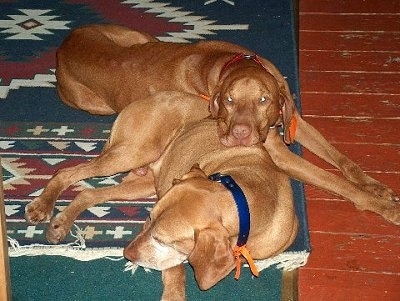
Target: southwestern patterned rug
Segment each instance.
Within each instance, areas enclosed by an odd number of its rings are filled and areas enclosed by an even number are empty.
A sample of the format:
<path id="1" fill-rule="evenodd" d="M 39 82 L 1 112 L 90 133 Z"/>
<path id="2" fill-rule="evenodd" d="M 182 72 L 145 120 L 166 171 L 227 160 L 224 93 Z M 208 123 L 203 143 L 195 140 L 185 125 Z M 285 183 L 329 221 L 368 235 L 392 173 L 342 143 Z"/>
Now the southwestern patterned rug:
<path id="1" fill-rule="evenodd" d="M 123 248 L 138 231 L 156 200 L 148 199 L 110 202 L 89 209 L 80 216 L 73 231 L 62 245 L 54 246 L 46 242 L 44 233 L 46 225 L 33 226 L 26 224 L 23 217 L 25 204 L 39 194 L 53 173 L 60 168 L 77 164 L 95 156 L 101 151 L 115 116 L 103 117 L 90 115 L 64 106 L 59 100 L 55 90 L 55 50 L 72 28 L 91 23 L 115 23 L 146 31 L 164 41 L 188 43 L 203 39 L 221 39 L 244 45 L 274 62 L 287 78 L 294 94 L 298 95 L 296 46 L 293 25 L 292 0 L 278 1 L 236 1 L 224 0 L 190 1 L 115 0 L 103 1 L 90 0 L 40 1 L 21 0 L 0 2 L 0 153 L 2 160 L 6 215 L 11 257 L 39 255 L 58 255 L 86 261 L 106 257 L 121 258 Z M 261 269 L 269 267 L 292 269 L 305 264 L 309 251 L 309 246 L 303 189 L 300 183 L 293 181 L 297 212 L 301 222 L 299 234 L 294 244 L 282 255 L 258 263 Z M 123 175 L 117 175 L 106 178 L 97 178 L 81 181 L 63 194 L 56 204 L 56 211 L 62 211 L 78 192 L 88 187 L 96 187 L 118 183 Z M 300 153 L 300 147 L 295 144 L 291 150 Z M 276 272 L 269 269 L 265 274 Z M 15 260 L 15 267 L 21 263 Z"/>

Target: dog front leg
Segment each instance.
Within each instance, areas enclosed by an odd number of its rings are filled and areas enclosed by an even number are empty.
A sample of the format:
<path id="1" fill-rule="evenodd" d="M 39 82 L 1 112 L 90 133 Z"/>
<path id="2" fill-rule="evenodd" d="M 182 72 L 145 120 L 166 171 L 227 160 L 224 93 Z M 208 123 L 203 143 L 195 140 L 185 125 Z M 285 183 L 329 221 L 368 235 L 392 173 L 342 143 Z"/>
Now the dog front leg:
<path id="1" fill-rule="evenodd" d="M 276 165 L 289 176 L 308 184 L 310 184 L 329 192 L 340 196 L 354 203 L 357 208 L 361 210 L 368 210 L 377 213 L 389 221 L 395 224 L 400 224 L 400 203 L 383 197 L 379 197 L 369 192 L 362 189 L 354 183 L 346 179 L 326 171 L 316 166 L 290 151 L 283 142 L 276 130 L 270 132 L 264 145 L 269 154 Z"/>
<path id="2" fill-rule="evenodd" d="M 162 271 L 162 276 L 163 288 L 162 301 L 182 301 L 186 300 L 185 286 L 186 284 L 186 273 L 184 264 L 179 265 Z"/>
<path id="3" fill-rule="evenodd" d="M 362 171 L 362 169 L 354 162 L 337 150 L 334 146 L 330 144 L 320 132 L 311 125 L 302 119 L 300 115 L 297 114 L 298 125 L 295 137 L 295 140 L 319 157 L 339 169 L 347 179 L 357 184 L 360 188 L 373 194 L 377 197 L 382 197 L 392 201 L 399 201 L 399 198 L 392 189 L 374 179 Z"/>

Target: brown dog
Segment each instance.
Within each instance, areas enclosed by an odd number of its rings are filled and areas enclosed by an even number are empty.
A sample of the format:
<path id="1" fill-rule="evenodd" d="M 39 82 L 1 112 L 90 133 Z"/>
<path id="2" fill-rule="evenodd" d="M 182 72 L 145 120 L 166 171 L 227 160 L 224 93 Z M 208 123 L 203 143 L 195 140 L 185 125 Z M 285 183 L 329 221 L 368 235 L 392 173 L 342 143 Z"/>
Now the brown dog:
<path id="1" fill-rule="evenodd" d="M 143 230 L 125 250 L 126 257 L 140 265 L 163 270 L 164 299 L 177 300 L 184 298 L 184 271 L 181 264 L 186 258 L 194 269 L 197 282 L 202 289 L 207 289 L 224 277 L 234 268 L 234 257 L 231 249 L 235 245 L 238 234 L 238 214 L 230 192 L 218 183 L 208 180 L 207 176 L 216 172 L 230 174 L 244 191 L 250 208 L 251 226 L 247 247 L 254 259 L 267 258 L 284 250 L 294 239 L 297 227 L 293 206 L 293 198 L 287 170 L 297 179 L 305 168 L 310 174 L 305 178 L 309 183 L 341 196 L 353 202 L 357 207 L 377 212 L 395 223 L 400 224 L 400 206 L 395 203 L 389 208 L 383 200 L 361 189 L 351 181 L 322 170 L 289 151 L 275 128 L 271 130 L 264 145 L 226 147 L 220 143 L 217 133 L 217 123 L 209 118 L 198 122 L 199 115 L 208 116 L 208 110 L 195 95 L 176 92 L 164 92 L 130 104 L 120 113 L 113 126 L 109 141 L 100 156 L 86 163 L 61 170 L 52 178 L 41 195 L 26 207 L 26 221 L 36 224 L 51 218 L 56 199 L 62 191 L 75 182 L 88 177 L 111 175 L 120 172 L 134 170 L 142 166 L 149 165 L 153 171 L 143 176 L 129 174 L 120 185 L 96 189 L 87 189 L 78 194 L 69 206 L 51 220 L 47 230 L 47 239 L 56 244 L 65 237 L 77 216 L 85 209 L 110 199 L 132 199 L 150 196 L 156 193 L 160 199 L 152 212 Z M 288 165 L 283 172 L 271 159 L 270 153 L 277 157 L 281 165 Z M 279 108 L 279 101 L 272 101 L 271 105 Z M 192 168 L 197 163 L 201 166 Z"/>
<path id="2" fill-rule="evenodd" d="M 382 201 L 379 207 L 386 207 L 375 209 L 387 219 L 392 220 L 385 212 L 395 206 L 400 199 L 392 190 L 364 173 L 360 167 L 333 147 L 317 130 L 302 119 L 296 109 L 286 81 L 274 65 L 266 59 L 252 55 L 252 52 L 240 46 L 224 42 L 214 41 L 204 41 L 192 44 L 163 43 L 148 35 L 115 25 L 93 25 L 74 30 L 57 51 L 57 89 L 62 100 L 69 105 L 96 114 L 111 114 L 120 111 L 132 102 L 143 99 L 152 94 L 162 91 L 180 91 L 198 95 L 210 96 L 210 112 L 218 121 L 218 132 L 221 143 L 227 146 L 248 145 L 266 141 L 271 128 L 282 125 L 285 143 L 297 141 L 321 158 L 341 170 L 345 177 L 364 190 L 373 194 Z M 293 164 L 281 160 L 280 153 L 271 151 L 272 160 L 283 170 L 289 174 L 294 173 L 299 180 L 309 182 L 314 175 L 300 165 L 294 166 L 299 170 L 293 171 Z M 278 107 L 270 104 L 280 102 Z M 281 115 L 277 114 L 276 110 L 281 111 Z M 198 120 L 203 117 L 200 113 Z"/>
<path id="3" fill-rule="evenodd" d="M 240 46 L 224 42 L 210 41 L 193 44 L 163 43 L 145 34 L 114 25 L 93 25 L 74 30 L 58 49 L 57 56 L 57 89 L 62 100 L 73 107 L 82 109 L 94 114 L 111 114 L 119 112 L 131 102 L 142 99 L 154 93 L 162 91 L 178 91 L 208 96 L 212 99 L 210 103 L 211 114 L 219 120 L 219 133 L 223 144 L 228 146 L 239 145 L 251 145 L 265 140 L 269 127 L 282 122 L 278 115 L 277 120 L 266 122 L 265 117 L 271 99 L 279 100 L 284 117 L 291 116 L 294 106 L 287 84 L 280 72 L 267 60 L 255 57 L 241 56 L 241 53 L 251 53 Z M 284 138 L 289 141 L 289 131 Z M 284 124 L 288 127 L 290 120 Z"/>

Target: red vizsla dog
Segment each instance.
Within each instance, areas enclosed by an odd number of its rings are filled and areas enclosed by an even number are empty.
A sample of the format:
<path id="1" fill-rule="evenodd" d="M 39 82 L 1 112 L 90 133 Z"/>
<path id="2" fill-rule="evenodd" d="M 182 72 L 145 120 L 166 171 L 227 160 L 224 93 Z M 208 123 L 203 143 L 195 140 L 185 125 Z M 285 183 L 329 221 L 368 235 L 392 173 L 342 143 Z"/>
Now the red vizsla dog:
<path id="1" fill-rule="evenodd" d="M 73 107 L 82 109 L 94 114 L 111 114 L 119 112 L 129 104 L 161 91 L 178 91 L 210 97 L 209 107 L 211 114 L 218 122 L 218 133 L 222 144 L 228 146 L 243 145 L 247 146 L 266 141 L 272 127 L 282 126 L 286 144 L 295 140 L 324 160 L 341 170 L 345 177 L 363 189 L 377 196 L 381 201 L 379 213 L 387 219 L 394 221 L 384 213 L 394 207 L 400 199 L 392 190 L 364 173 L 359 166 L 337 150 L 313 127 L 302 119 L 295 107 L 287 82 L 273 64 L 267 60 L 238 45 L 217 41 L 203 41 L 193 44 L 181 44 L 161 42 L 145 33 L 137 32 L 124 27 L 112 25 L 92 25 L 74 30 L 57 51 L 57 89 L 62 100 Z M 314 175 L 302 166 L 294 166 L 293 162 L 283 160 L 278 152 L 271 150 L 271 146 L 266 145 L 274 162 L 283 170 L 289 173 L 295 173 L 298 179 L 307 182 Z M 271 105 L 272 101 L 280 103 L 278 107 Z M 295 162 L 299 158 L 291 157 Z M 359 207 L 367 209 L 372 206 Z M 203 117 L 199 113 L 198 120 Z"/>
<path id="2" fill-rule="evenodd" d="M 234 269 L 237 255 L 232 250 L 242 237 L 241 223 L 232 193 L 220 183 L 210 180 L 209 176 L 217 173 L 228 174 L 240 186 L 247 199 L 250 224 L 245 250 L 255 259 L 264 259 L 280 253 L 292 243 L 297 231 L 297 220 L 294 213 L 292 192 L 289 176 L 306 178 L 309 183 L 352 201 L 357 207 L 377 212 L 396 224 L 400 224 L 400 206 L 396 203 L 390 208 L 384 205 L 385 201 L 362 189 L 351 181 L 320 169 L 289 151 L 275 127 L 271 129 L 264 144 L 258 143 L 248 146 L 236 146 L 228 147 L 220 143 L 215 119 L 206 118 L 208 111 L 197 95 L 165 91 L 132 103 L 122 110 L 114 123 L 108 142 L 100 155 L 88 162 L 58 171 L 45 188 L 41 195 L 26 206 L 26 220 L 34 224 L 51 219 L 47 229 L 47 237 L 50 242 L 57 243 L 64 239 L 77 216 L 87 208 L 111 199 L 132 199 L 150 196 L 156 193 L 159 199 L 142 231 L 125 250 L 124 254 L 131 261 L 145 267 L 162 270 L 164 288 L 163 300 L 183 300 L 185 296 L 185 273 L 182 264 L 187 259 L 194 270 L 196 279 L 201 289 L 209 289 Z M 79 193 L 69 206 L 52 218 L 55 202 L 62 191 L 75 182 L 89 177 L 104 176 L 137 169 L 142 166 L 149 166 L 152 170 L 142 177 L 131 172 L 119 185 L 95 189 L 87 189 Z M 276 165 L 270 154 L 279 160 L 280 164 L 291 164 L 283 170 Z M 269 110 L 276 113 L 267 118 L 274 120 L 279 117 L 279 110 Z M 281 103 L 273 98 L 270 105 L 278 109 Z M 309 176 L 303 176 L 304 170 L 308 171 Z M 200 115 L 204 120 L 198 121 Z"/>

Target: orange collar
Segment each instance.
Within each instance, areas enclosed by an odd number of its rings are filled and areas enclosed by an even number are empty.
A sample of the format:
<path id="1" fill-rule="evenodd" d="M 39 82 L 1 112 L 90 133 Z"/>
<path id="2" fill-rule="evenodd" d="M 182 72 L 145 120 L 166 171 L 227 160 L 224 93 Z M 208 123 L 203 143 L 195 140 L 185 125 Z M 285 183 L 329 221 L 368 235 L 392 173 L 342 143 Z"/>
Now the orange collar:
<path id="1" fill-rule="evenodd" d="M 197 96 L 199 96 L 204 100 L 208 102 L 210 102 L 211 98 L 211 97 L 204 94 L 200 94 Z"/>
<path id="2" fill-rule="evenodd" d="M 297 119 L 294 113 L 290 121 L 289 131 L 290 143 L 294 143 L 295 139 L 295 136 L 297 128 Z"/>

